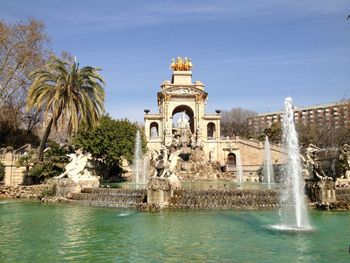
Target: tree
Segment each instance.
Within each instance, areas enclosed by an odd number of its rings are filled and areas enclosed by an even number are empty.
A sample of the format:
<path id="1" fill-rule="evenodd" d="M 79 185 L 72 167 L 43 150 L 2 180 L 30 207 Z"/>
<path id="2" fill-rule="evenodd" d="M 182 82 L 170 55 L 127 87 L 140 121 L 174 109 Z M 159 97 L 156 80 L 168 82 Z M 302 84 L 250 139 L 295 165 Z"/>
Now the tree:
<path id="1" fill-rule="evenodd" d="M 29 90 L 27 100 L 27 109 L 30 110 L 31 108 L 42 109 L 48 122 L 38 150 L 38 159 L 42 160 L 44 148 L 50 133 L 53 126 L 57 128 L 58 120 L 67 124 L 67 133 L 70 135 L 77 132 L 80 124 L 84 124 L 88 127 L 94 127 L 104 112 L 104 101 L 105 95 L 103 87 L 104 83 L 103 79 L 98 73 L 99 69 L 88 66 L 80 69 L 79 64 L 75 61 L 70 63 L 53 56 L 44 68 L 32 72 L 29 76 L 35 80 Z"/>
<path id="2" fill-rule="evenodd" d="M 21 157 L 18 161 L 18 164 L 22 166 L 27 166 L 33 163 L 33 167 L 29 171 L 28 175 L 28 179 L 30 184 L 35 183 L 42 183 L 45 179 L 50 178 L 61 175 L 65 171 L 65 167 L 69 161 L 67 154 L 69 153 L 69 150 L 63 147 L 61 147 L 55 143 L 50 143 L 49 147 L 44 153 L 44 160 L 42 161 L 35 160 L 34 153 L 30 152 L 26 155 Z"/>
<path id="3" fill-rule="evenodd" d="M 27 77 L 31 71 L 43 65 L 47 59 L 49 52 L 49 39 L 45 31 L 45 27 L 43 23 L 32 18 L 25 22 L 21 21 L 14 24 L 8 24 L 0 21 L 0 100 L 0 104 L 16 95 L 24 95 L 31 83 L 31 80 Z"/>
<path id="4" fill-rule="evenodd" d="M 41 111 L 33 110 L 25 112 L 25 100 L 28 89 L 32 82 L 28 74 L 35 69 L 43 66 L 49 57 L 50 50 L 49 39 L 45 31 L 45 25 L 40 21 L 31 18 L 26 21 L 20 21 L 12 24 L 0 21 L 0 130 L 2 143 L 9 141 L 16 141 L 10 137 L 14 135 L 13 131 L 18 131 L 22 134 L 24 129 L 27 136 L 31 137 L 36 126 L 42 119 Z M 9 128 L 12 132 L 7 131 Z"/>
<path id="5" fill-rule="evenodd" d="M 281 123 L 272 123 L 270 127 L 266 128 L 263 133 L 263 134 L 258 137 L 259 140 L 264 141 L 266 136 L 268 137 L 270 142 L 277 143 L 281 143 L 282 139 L 282 128 Z"/>
<path id="6" fill-rule="evenodd" d="M 0 161 L 0 181 L 2 181 L 4 179 L 5 175 L 5 167 Z"/>
<path id="7" fill-rule="evenodd" d="M 249 123 L 249 119 L 257 114 L 256 112 L 239 108 L 234 108 L 230 110 L 229 111 L 225 110 L 222 111 L 221 116 L 222 116 L 221 121 L 221 132 L 223 136 L 229 136 L 238 135 L 249 138 L 252 136 L 251 126 L 250 128 Z"/>
<path id="8" fill-rule="evenodd" d="M 73 141 L 75 148 L 82 148 L 91 153 L 93 158 L 99 161 L 99 164 L 103 167 L 107 174 L 110 174 L 116 171 L 120 171 L 120 165 L 123 156 L 130 162 L 132 161 L 134 152 L 135 142 L 135 137 L 138 129 L 139 129 L 138 125 L 127 120 L 114 120 L 107 115 L 101 118 L 99 125 L 93 129 L 87 129 L 86 127 L 82 127 L 78 132 L 74 138 Z M 144 150 L 146 146 L 145 140 L 143 138 L 142 143 Z"/>
<path id="9" fill-rule="evenodd" d="M 297 125 L 297 129 L 299 137 L 299 141 L 301 146 L 307 146 L 311 143 L 322 148 L 333 147 L 339 147 L 344 144 L 350 144 L 350 127 L 344 125 L 338 125 L 336 128 L 329 125 L 323 125 L 321 126 L 316 124 L 312 124 L 306 125 L 300 124 Z"/>

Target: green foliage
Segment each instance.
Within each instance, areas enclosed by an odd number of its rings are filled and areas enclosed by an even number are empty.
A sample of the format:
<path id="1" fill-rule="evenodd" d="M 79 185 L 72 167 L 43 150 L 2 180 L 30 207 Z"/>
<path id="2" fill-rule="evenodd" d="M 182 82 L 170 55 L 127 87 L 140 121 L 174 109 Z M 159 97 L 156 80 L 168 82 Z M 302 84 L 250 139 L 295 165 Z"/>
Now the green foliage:
<path id="1" fill-rule="evenodd" d="M 5 167 L 0 161 L 0 181 L 3 180 L 3 179 L 5 175 Z"/>
<path id="2" fill-rule="evenodd" d="M 73 143 L 76 148 L 82 148 L 91 153 L 94 158 L 100 162 L 107 170 L 110 174 L 114 170 L 118 170 L 120 165 L 122 156 L 126 158 L 130 162 L 132 162 L 135 144 L 135 138 L 137 131 L 139 128 L 136 123 L 132 123 L 128 120 L 114 120 L 107 115 L 101 118 L 99 125 L 93 129 L 80 129 L 74 139 Z M 142 138 L 143 149 L 145 149 L 145 140 Z"/>
<path id="3" fill-rule="evenodd" d="M 281 143 L 282 139 L 282 128 L 280 123 L 273 123 L 270 127 L 265 129 L 263 134 L 262 134 L 257 138 L 262 141 L 266 140 L 265 139 L 265 136 L 268 136 L 270 142 L 277 143 Z"/>
<path id="4" fill-rule="evenodd" d="M 67 149 L 60 147 L 56 144 L 52 144 L 46 152 L 44 152 L 44 156 L 43 161 L 37 161 L 34 165 L 30 170 L 28 175 L 33 178 L 35 182 L 40 182 L 47 178 L 49 178 L 60 175 L 64 172 L 64 168 L 70 159 L 65 155 L 70 152 Z"/>
<path id="5" fill-rule="evenodd" d="M 44 111 L 45 116 L 52 116 L 48 124 L 39 147 L 38 156 L 39 160 L 42 160 L 45 145 L 53 124 L 56 128 L 60 120 L 66 124 L 66 130 L 68 135 L 76 132 L 82 123 L 90 127 L 95 126 L 102 115 L 104 111 L 104 105 L 105 93 L 103 88 L 104 82 L 103 78 L 98 72 L 100 69 L 88 66 L 79 69 L 79 64 L 75 61 L 71 63 L 53 56 L 44 68 L 33 71 L 29 76 L 35 80 L 28 90 L 27 103 L 27 110 L 34 108 Z"/>
<path id="6" fill-rule="evenodd" d="M 30 165 L 34 162 L 35 157 L 35 153 L 34 151 L 30 151 L 30 152 L 26 154 L 21 156 L 17 162 L 17 166 L 26 166 L 26 167 Z"/>

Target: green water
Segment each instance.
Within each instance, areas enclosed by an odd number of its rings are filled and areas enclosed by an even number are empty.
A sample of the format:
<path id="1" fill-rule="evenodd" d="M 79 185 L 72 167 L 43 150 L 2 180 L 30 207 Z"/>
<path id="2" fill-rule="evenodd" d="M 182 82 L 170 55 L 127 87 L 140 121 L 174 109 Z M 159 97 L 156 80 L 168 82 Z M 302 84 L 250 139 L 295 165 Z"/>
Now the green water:
<path id="1" fill-rule="evenodd" d="M 45 204 L 34 202 L 0 201 L 0 262 L 270 262 L 350 262 L 349 246 L 350 242 L 350 212 L 329 212 L 311 211 L 310 218 L 316 229 L 313 233 L 293 234 L 269 230 L 266 225 L 277 223 L 278 219 L 275 211 L 200 210 L 180 210 L 157 213 L 142 213 L 135 210 L 101 208 L 62 204 Z"/>

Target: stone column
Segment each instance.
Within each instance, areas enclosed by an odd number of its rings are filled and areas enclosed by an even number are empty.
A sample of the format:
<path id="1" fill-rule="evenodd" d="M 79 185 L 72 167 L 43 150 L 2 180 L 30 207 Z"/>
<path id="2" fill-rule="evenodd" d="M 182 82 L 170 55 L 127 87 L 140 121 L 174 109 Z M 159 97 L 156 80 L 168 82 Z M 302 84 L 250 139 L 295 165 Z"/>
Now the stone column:
<path id="1" fill-rule="evenodd" d="M 11 152 L 7 152 L 4 159 L 5 172 L 4 183 L 6 186 L 10 186 L 12 185 L 13 167 L 12 161 L 13 159 L 13 154 Z"/>

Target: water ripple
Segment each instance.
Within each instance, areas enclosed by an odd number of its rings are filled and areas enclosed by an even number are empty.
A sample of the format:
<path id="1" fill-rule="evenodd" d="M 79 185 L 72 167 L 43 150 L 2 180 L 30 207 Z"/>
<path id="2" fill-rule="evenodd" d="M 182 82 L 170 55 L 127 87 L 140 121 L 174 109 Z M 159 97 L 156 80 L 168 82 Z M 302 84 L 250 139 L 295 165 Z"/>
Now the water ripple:
<path id="1" fill-rule="evenodd" d="M 348 262 L 348 252 L 341 249 L 348 241 L 345 233 L 350 233 L 350 213 L 342 213 L 328 214 L 313 212 L 311 216 L 318 231 L 297 235 L 285 235 L 282 231 L 266 230 L 265 226 L 273 225 L 278 219 L 277 215 L 271 211 L 260 212 L 254 211 L 216 211 L 186 210 L 168 211 L 160 213 L 140 213 L 135 210 L 119 209 L 109 209 L 81 206 L 55 204 L 43 205 L 39 203 L 32 203 L 18 202 L 14 204 L 4 204 L 0 206 L 0 262 L 161 262 L 299 262 Z"/>

